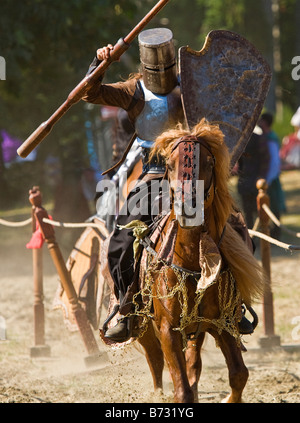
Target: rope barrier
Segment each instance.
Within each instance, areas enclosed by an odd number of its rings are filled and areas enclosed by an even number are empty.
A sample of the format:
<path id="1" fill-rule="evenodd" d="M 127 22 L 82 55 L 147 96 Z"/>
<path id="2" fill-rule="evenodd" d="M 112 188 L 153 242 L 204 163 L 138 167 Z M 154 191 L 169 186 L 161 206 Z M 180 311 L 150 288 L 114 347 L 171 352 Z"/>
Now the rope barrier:
<path id="1" fill-rule="evenodd" d="M 27 219 L 27 220 L 19 222 L 12 222 L 4 220 L 5 219 L 0 219 L 0 224 L 4 225 L 2 226 L 15 227 L 22 227 L 27 225 L 31 223 L 32 222 L 32 218 L 31 217 Z"/>
<path id="2" fill-rule="evenodd" d="M 277 245 L 277 246 L 289 251 L 294 250 L 300 250 L 300 246 L 288 244 L 282 242 L 275 239 L 260 232 L 253 230 L 249 230 L 248 229 L 250 236 L 255 236 L 263 239 L 269 242 L 270 243 Z"/>
<path id="3" fill-rule="evenodd" d="M 66 223 L 55 221 L 45 218 L 43 220 L 44 222 L 52 225 L 57 227 L 70 228 L 78 228 L 93 227 L 101 230 L 107 238 L 109 236 L 109 232 L 103 226 L 96 223 L 89 222 L 79 223 Z M 13 227 L 22 227 L 27 225 L 31 223 L 32 222 L 32 218 L 30 217 L 24 221 L 18 222 L 12 222 L 2 219 L 0 219 L 0 224 L 4 226 Z"/>
<path id="4" fill-rule="evenodd" d="M 103 226 L 96 223 L 89 222 L 81 223 L 66 223 L 55 221 L 46 218 L 42 218 L 44 222 L 52 225 L 57 227 L 72 228 L 78 228 L 91 227 L 103 230 L 103 231 L 105 234 L 105 236 L 109 236 L 109 232 Z"/>
<path id="5" fill-rule="evenodd" d="M 289 251 L 296 250 L 296 251 L 300 250 L 300 246 L 289 244 L 284 243 L 262 233 L 257 231 L 256 230 L 259 225 L 259 219 L 257 219 L 253 228 L 248 230 L 251 237 L 255 236 L 265 240 L 284 249 Z M 108 237 L 110 233 L 103 226 L 96 223 L 89 222 L 79 223 L 66 223 L 55 221 L 45 218 L 42 220 L 47 223 L 57 227 L 70 228 L 79 228 L 92 227 L 100 229 L 103 231 L 105 236 Z M 274 223 L 288 233 L 300 238 L 300 233 L 296 233 L 283 226 L 278 220 L 266 204 L 265 203 L 262 207 Z M 33 221 L 31 217 L 26 220 L 19 222 L 10 222 L 0 218 L 0 224 L 10 227 L 22 227 L 28 225 Z"/>
<path id="6" fill-rule="evenodd" d="M 257 230 L 260 224 L 260 219 L 261 218 L 257 217 L 253 227 L 252 230 L 255 231 Z"/>
<path id="7" fill-rule="evenodd" d="M 267 205 L 268 204 L 263 204 L 262 207 L 269 217 L 273 222 L 275 224 L 287 233 L 298 238 L 300 238 L 300 232 L 297 233 L 297 232 L 292 231 L 283 225 L 281 223 L 276 217 Z"/>

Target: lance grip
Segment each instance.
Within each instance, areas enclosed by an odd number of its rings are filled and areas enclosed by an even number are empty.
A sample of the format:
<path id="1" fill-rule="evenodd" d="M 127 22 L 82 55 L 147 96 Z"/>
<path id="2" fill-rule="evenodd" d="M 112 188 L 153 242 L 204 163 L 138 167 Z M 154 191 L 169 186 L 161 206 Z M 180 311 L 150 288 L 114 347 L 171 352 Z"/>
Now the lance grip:
<path id="1" fill-rule="evenodd" d="M 87 76 L 72 90 L 67 99 L 53 114 L 49 119 L 41 124 L 24 142 L 17 150 L 18 155 L 25 159 L 31 151 L 38 146 L 41 142 L 50 132 L 57 121 L 68 111 L 71 106 L 81 100 L 87 91 L 101 76 L 113 61 L 117 61 L 120 57 L 127 49 L 133 40 L 143 29 L 148 23 L 166 4 L 170 0 L 160 0 L 125 38 L 121 39 L 115 44 L 114 48 L 111 52 L 109 58 L 102 61 L 98 66 L 91 74 Z"/>
<path id="2" fill-rule="evenodd" d="M 18 155 L 23 158 L 25 158 L 33 151 L 35 147 L 37 147 L 44 138 L 48 135 L 52 128 L 52 126 L 48 125 L 47 126 L 47 122 L 43 122 L 23 143 L 17 150 Z"/>

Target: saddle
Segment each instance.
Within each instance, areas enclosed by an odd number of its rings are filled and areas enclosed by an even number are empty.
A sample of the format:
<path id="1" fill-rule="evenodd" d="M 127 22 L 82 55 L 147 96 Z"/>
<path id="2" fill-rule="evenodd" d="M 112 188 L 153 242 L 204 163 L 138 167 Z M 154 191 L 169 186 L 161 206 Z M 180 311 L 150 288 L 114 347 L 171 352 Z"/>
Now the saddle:
<path id="1" fill-rule="evenodd" d="M 106 228 L 104 222 L 93 216 L 93 223 L 97 223 L 98 227 L 87 227 L 83 232 L 77 241 L 70 254 L 66 263 L 66 266 L 74 286 L 77 296 L 78 302 L 85 312 L 90 323 L 94 329 L 98 329 L 100 308 L 104 293 L 104 282 L 101 270 L 101 264 L 103 252 L 103 246 L 108 233 Z M 62 310 L 65 324 L 71 332 L 79 330 L 73 314 L 72 307 L 64 290 L 61 283 L 59 281 L 53 302 L 53 310 L 59 309 Z"/>

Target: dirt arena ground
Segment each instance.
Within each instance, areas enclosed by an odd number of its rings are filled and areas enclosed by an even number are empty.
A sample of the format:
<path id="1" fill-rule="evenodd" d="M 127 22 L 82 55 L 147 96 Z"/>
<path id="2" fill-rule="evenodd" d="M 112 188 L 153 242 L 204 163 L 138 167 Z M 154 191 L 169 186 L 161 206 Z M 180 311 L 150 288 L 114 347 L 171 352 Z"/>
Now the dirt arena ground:
<path id="1" fill-rule="evenodd" d="M 52 309 L 53 300 L 58 284 L 58 278 L 46 247 L 43 252 L 44 258 L 44 278 L 45 332 L 46 344 L 50 347 L 51 355 L 46 358 L 30 358 L 30 348 L 34 345 L 33 328 L 33 286 L 31 256 L 31 251 L 24 248 L 30 237 L 30 228 L 14 229 L 1 227 L 0 232 L 3 241 L 0 250 L 0 314 L 6 321 L 6 339 L 0 340 L 0 403 L 173 403 L 171 380 L 167 368 L 164 375 L 164 394 L 158 397 L 154 396 L 151 376 L 144 356 L 132 345 L 123 350 L 112 351 L 101 342 L 97 332 L 95 334 L 100 350 L 99 362 L 96 367 L 88 368 L 85 363 L 86 351 L 79 332 L 70 333 L 64 323 L 61 311 Z M 244 342 L 248 350 L 244 355 L 245 362 L 250 372 L 250 376 L 244 392 L 244 402 L 249 403 L 300 403 L 300 306 L 299 283 L 300 259 L 299 252 L 290 253 L 272 246 L 272 282 L 274 297 L 275 319 L 275 333 L 280 336 L 281 347 L 268 352 L 259 348 L 259 340 L 264 334 L 261 303 L 254 306 L 261 320 L 253 336 L 244 337 Z M 212 338 L 207 337 L 203 350 L 203 371 L 199 384 L 199 403 L 219 403 L 229 392 L 227 369 L 222 354 L 216 347 Z M 285 346 L 295 346 L 294 350 L 286 350 Z M 20 216 L 14 220 L 23 220 Z"/>
<path id="2" fill-rule="evenodd" d="M 45 248 L 44 255 L 45 334 L 46 343 L 52 351 L 49 358 L 31 358 L 29 352 L 34 343 L 33 332 L 33 288 L 31 264 L 31 250 L 16 254 L 11 250 L 6 267 L 1 271 L 0 314 L 6 321 L 6 340 L 0 341 L 0 402 L 32 403 L 36 402 L 73 403 L 131 403 L 172 402 L 172 385 L 167 369 L 164 376 L 164 396 L 154 397 L 151 377 L 144 356 L 132 345 L 123 350 L 113 351 L 104 346 L 95 331 L 101 354 L 97 367 L 88 368 L 85 363 L 86 351 L 79 333 L 70 333 L 64 324 L 61 311 L 52 309 L 53 298 L 58 284 L 58 280 Z M 259 349 L 258 340 L 263 334 L 263 325 L 261 320 L 255 334 L 244 338 L 248 352 L 243 355 L 250 372 L 249 380 L 244 392 L 244 401 L 251 403 L 300 403 L 300 334 L 299 321 L 292 321 L 300 314 L 299 281 L 299 255 L 287 253 L 274 258 L 272 267 L 274 294 L 276 332 L 281 338 L 281 345 L 293 344 L 299 347 L 295 352 L 288 352 L 281 348 L 267 352 Z M 222 354 L 216 348 L 212 339 L 208 337 L 203 348 L 203 372 L 199 385 L 199 402 L 220 402 L 229 391 L 227 370 Z M 261 318 L 262 306 L 258 303 L 255 307 Z M 17 262 L 15 266 L 9 265 L 13 260 Z M 17 275 L 16 268 L 21 271 Z"/>

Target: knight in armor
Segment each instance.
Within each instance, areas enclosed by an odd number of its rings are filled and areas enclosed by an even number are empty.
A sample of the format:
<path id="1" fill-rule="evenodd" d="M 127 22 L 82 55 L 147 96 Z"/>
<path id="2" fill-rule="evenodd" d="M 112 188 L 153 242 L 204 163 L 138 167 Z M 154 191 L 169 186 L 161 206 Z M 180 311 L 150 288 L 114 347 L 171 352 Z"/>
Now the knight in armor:
<path id="1" fill-rule="evenodd" d="M 184 124 L 184 117 L 176 61 L 176 55 L 172 32 L 164 27 L 142 31 L 138 37 L 141 63 L 141 73 L 137 74 L 125 81 L 109 84 L 102 84 L 102 79 L 88 90 L 84 98 L 85 101 L 97 104 L 121 107 L 127 112 L 130 121 L 135 128 L 136 142 L 142 148 L 143 170 L 139 180 L 144 183 L 139 186 L 139 182 L 129 194 L 127 202 L 123 207 L 127 207 L 131 200 L 134 202 L 136 197 L 145 199 L 148 209 L 148 213 L 131 215 L 127 212 L 118 215 L 109 245 L 108 258 L 109 267 L 115 286 L 115 293 L 120 303 L 119 313 L 124 316 L 130 312 L 132 305 L 131 300 L 137 289 L 137 271 L 135 267 L 133 249 L 134 236 L 132 230 L 119 229 L 134 220 L 140 220 L 150 226 L 152 221 L 150 194 L 150 187 L 151 181 L 159 181 L 164 177 L 165 169 L 163 161 L 156 158 L 149 162 L 149 152 L 157 136 L 163 132 L 174 127 L 179 123 Z M 122 317 L 116 326 L 107 330 L 104 336 L 116 342 L 124 342 L 132 336 L 132 317 Z M 109 45 L 97 50 L 97 56 L 90 66 L 88 73 L 92 72 L 102 60 L 109 58 L 113 46 Z M 253 329 L 251 324 L 244 316 L 239 326 L 241 333 L 251 333 Z"/>

